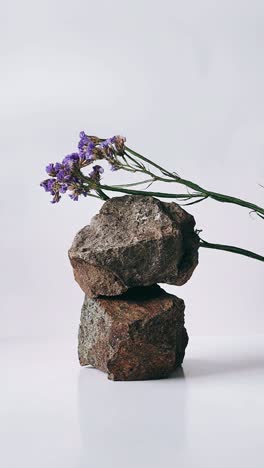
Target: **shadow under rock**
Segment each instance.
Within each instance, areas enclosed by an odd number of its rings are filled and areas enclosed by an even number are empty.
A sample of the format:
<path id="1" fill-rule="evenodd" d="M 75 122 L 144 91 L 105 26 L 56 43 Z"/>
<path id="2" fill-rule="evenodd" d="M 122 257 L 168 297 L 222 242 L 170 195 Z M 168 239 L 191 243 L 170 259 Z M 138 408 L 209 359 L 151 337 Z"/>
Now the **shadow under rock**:
<path id="1" fill-rule="evenodd" d="M 100 295 L 99 298 L 106 299 L 110 301 L 129 300 L 127 301 L 133 302 L 133 301 L 137 302 L 157 298 L 169 294 L 157 284 L 152 284 L 154 285 L 146 286 L 131 287 L 127 291 L 120 295 L 112 296 L 108 296 Z"/>
<path id="2" fill-rule="evenodd" d="M 182 366 L 178 367 L 177 368 L 177 369 L 169 375 L 168 379 L 185 379 L 185 375 L 184 370 Z"/>

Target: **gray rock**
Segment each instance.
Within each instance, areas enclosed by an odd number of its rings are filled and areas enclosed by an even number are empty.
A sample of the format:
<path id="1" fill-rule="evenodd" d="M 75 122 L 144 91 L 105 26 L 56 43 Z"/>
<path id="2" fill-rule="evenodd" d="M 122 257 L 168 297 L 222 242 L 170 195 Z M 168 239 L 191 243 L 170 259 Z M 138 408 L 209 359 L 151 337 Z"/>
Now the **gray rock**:
<path id="1" fill-rule="evenodd" d="M 166 377 L 182 363 L 188 341 L 188 337 L 184 324 L 184 301 L 166 292 L 157 286 L 152 287 L 132 289 L 123 296 L 91 299 L 86 295 L 82 309 L 79 331 L 79 342 L 78 351 L 80 364 L 84 366 L 89 365 L 108 373 L 108 378 L 114 380 L 140 380 Z"/>
<path id="2" fill-rule="evenodd" d="M 124 196 L 110 199 L 104 203 L 99 213 L 92 220 L 90 225 L 86 226 L 78 232 L 69 251 L 69 256 L 74 272 L 75 279 L 86 294 L 92 297 L 103 295 L 112 296 L 122 294 L 130 288 L 138 286 L 146 286 L 158 283 L 181 285 L 187 282 L 198 263 L 198 250 L 199 240 L 197 235 L 194 231 L 195 222 L 193 217 L 175 203 L 166 203 L 152 197 L 138 196 Z"/>

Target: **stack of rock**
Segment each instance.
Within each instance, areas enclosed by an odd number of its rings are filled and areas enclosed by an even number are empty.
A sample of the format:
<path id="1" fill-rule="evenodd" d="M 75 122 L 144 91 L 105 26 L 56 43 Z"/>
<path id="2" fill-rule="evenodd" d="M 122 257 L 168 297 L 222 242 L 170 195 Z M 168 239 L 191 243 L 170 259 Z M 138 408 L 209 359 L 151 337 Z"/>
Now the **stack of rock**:
<path id="1" fill-rule="evenodd" d="M 184 324 L 184 301 L 160 288 L 157 283 L 181 285 L 187 282 L 198 263 L 198 251 L 199 239 L 194 230 L 195 223 L 194 218 L 175 203 L 165 203 L 155 198 L 142 196 L 124 196 L 106 200 L 99 213 L 91 221 L 90 225 L 86 226 L 78 232 L 69 251 L 69 256 L 74 272 L 75 279 L 85 293 L 85 298 L 81 313 L 81 319 L 79 331 L 79 361 L 82 366 L 91 365 L 107 373 L 111 380 L 139 380 L 165 377 L 182 363 L 188 341 L 188 337 Z"/>

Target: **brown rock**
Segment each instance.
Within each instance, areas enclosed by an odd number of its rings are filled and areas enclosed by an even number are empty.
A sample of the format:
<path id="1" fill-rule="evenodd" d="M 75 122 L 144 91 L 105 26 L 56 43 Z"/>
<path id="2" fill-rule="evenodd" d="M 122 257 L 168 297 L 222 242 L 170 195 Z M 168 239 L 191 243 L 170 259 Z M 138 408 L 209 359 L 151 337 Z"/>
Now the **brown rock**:
<path id="1" fill-rule="evenodd" d="M 78 232 L 69 251 L 69 256 L 74 272 L 75 279 L 86 294 L 91 297 L 103 295 L 112 296 L 119 295 L 133 287 L 151 285 L 157 283 L 165 283 L 179 285 L 186 283 L 191 276 L 198 263 L 198 251 L 199 239 L 194 230 L 195 222 L 193 217 L 175 203 L 165 203 L 155 198 L 142 196 L 124 196 L 110 199 L 105 202 L 100 211 L 92 220 L 90 225 L 85 227 Z"/>
<path id="2" fill-rule="evenodd" d="M 79 344 L 78 349 L 79 359 L 81 366 L 90 365 L 108 373 L 108 378 L 114 380 L 141 380 L 167 377 L 172 371 L 182 363 L 188 341 L 188 337 L 184 324 L 184 301 L 166 292 L 157 286 L 143 288 L 136 288 L 121 296 L 113 298 L 104 298 L 90 299 L 86 295 L 82 309 L 79 331 Z"/>

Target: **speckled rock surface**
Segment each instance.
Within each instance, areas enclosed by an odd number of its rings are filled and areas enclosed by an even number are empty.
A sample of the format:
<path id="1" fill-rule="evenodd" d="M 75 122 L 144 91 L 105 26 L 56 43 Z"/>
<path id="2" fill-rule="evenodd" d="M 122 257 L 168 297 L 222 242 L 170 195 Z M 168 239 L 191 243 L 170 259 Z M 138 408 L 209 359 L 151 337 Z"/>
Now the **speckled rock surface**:
<path id="1" fill-rule="evenodd" d="M 133 287 L 151 285 L 157 283 L 163 283 L 181 285 L 187 282 L 198 263 L 198 248 L 199 240 L 194 230 L 195 222 L 193 217 L 175 203 L 166 203 L 152 197 L 138 196 L 124 196 L 109 199 L 105 202 L 100 211 L 91 221 L 90 225 L 86 226 L 78 232 L 69 251 L 69 256 L 74 272 L 75 279 L 86 294 L 90 297 L 94 297 L 102 295 L 111 296 L 119 295 Z"/>
<path id="2" fill-rule="evenodd" d="M 141 380 L 167 377 L 172 371 L 182 363 L 188 341 L 188 337 L 184 324 L 184 301 L 166 292 L 157 286 L 143 288 L 135 288 L 122 296 L 113 298 L 112 297 L 91 299 L 86 295 L 82 309 L 79 331 L 79 342 L 78 351 L 80 364 L 84 366 L 89 365 L 108 373 L 108 378 L 112 380 Z"/>

